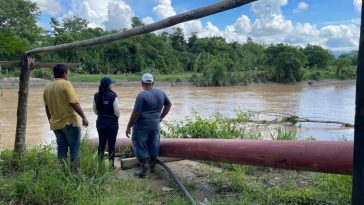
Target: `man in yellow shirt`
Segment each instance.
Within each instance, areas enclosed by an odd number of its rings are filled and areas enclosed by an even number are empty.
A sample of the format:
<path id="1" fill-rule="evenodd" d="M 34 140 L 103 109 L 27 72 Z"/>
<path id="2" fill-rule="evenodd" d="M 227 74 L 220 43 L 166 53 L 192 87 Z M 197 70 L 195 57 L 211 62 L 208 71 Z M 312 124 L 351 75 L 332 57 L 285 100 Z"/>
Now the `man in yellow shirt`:
<path id="1" fill-rule="evenodd" d="M 72 85 L 68 80 L 68 68 L 62 64 L 58 64 L 53 68 L 53 72 L 55 80 L 46 87 L 43 95 L 46 113 L 49 121 L 51 130 L 53 130 L 56 136 L 58 148 L 57 148 L 59 160 L 64 163 L 66 161 L 69 147 L 70 151 L 70 155 L 71 167 L 73 171 L 77 171 L 79 169 L 80 159 L 80 123 L 78 119 L 77 114 L 82 118 L 82 123 L 84 126 L 88 126 L 88 121 L 84 114 Z"/>

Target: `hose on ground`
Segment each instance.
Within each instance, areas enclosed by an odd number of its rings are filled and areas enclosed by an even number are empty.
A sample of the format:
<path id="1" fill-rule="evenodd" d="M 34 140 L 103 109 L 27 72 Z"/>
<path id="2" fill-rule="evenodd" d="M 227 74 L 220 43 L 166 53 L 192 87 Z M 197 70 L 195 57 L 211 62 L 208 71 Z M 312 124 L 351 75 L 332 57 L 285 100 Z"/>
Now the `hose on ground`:
<path id="1" fill-rule="evenodd" d="M 182 192 L 184 193 L 191 203 L 191 204 L 195 205 L 197 204 L 195 200 L 193 199 L 191 195 L 180 180 L 172 171 L 172 170 L 168 168 L 165 164 L 158 159 L 157 158 L 157 163 L 161 166 L 168 172 L 170 176 L 176 183 L 179 187 Z"/>

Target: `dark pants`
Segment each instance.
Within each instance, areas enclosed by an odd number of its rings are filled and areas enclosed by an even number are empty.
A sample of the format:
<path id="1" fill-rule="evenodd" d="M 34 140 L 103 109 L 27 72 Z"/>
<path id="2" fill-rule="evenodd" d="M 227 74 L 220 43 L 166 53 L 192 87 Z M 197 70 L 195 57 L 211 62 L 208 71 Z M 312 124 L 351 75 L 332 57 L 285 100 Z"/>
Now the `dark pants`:
<path id="1" fill-rule="evenodd" d="M 68 125 L 64 128 L 59 130 L 55 130 L 54 132 L 56 136 L 57 140 L 57 144 L 58 158 L 61 161 L 66 161 L 68 153 L 68 147 L 70 150 L 70 155 L 71 167 L 74 171 L 75 170 L 79 168 L 80 160 L 80 127 L 75 127 L 71 125 Z"/>
<path id="2" fill-rule="evenodd" d="M 118 131 L 118 121 L 115 119 L 109 118 L 111 119 L 106 118 L 106 119 L 99 117 L 97 120 L 97 129 L 99 136 L 99 143 L 98 152 L 100 159 L 102 159 L 104 155 L 106 144 L 108 144 L 109 159 L 111 160 L 115 158 L 115 144 Z"/>

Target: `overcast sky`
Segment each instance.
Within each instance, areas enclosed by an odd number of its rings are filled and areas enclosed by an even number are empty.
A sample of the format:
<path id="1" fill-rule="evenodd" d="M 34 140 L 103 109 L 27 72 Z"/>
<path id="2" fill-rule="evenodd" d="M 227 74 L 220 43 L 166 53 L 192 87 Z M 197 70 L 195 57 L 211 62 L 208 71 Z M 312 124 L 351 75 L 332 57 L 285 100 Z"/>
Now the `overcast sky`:
<path id="1" fill-rule="evenodd" d="M 309 44 L 319 45 L 332 51 L 348 51 L 358 49 L 358 45 L 360 24 L 361 0 L 259 0 L 254 3 L 205 18 L 178 25 L 183 29 L 187 37 L 193 32 L 197 32 L 199 37 L 222 36 L 229 42 L 236 41 L 244 43 L 247 37 L 251 37 L 254 41 L 267 44 L 274 43 L 284 43 L 302 46 Z M 39 19 L 38 24 L 45 28 L 49 28 L 50 17 L 62 18 L 66 17 L 79 16 L 89 21 L 89 26 L 118 30 L 131 27 L 131 17 L 138 16 L 147 24 L 176 14 L 216 2 L 218 0 L 30 0 L 37 3 L 42 13 Z"/>

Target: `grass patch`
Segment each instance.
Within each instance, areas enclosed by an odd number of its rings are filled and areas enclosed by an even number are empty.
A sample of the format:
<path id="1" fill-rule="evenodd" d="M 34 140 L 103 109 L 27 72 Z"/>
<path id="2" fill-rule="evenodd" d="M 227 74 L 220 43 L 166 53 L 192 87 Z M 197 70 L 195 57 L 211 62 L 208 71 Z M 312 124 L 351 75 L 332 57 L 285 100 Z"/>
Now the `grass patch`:
<path id="1" fill-rule="evenodd" d="M 339 204 L 346 205 L 351 204 L 351 176 L 328 174 L 323 174 L 308 172 L 282 170 L 278 169 L 264 168 L 242 165 L 230 165 L 220 164 L 219 167 L 224 167 L 224 171 L 219 173 L 213 173 L 209 175 L 210 182 L 216 189 L 212 204 L 276 204 L 283 205 L 287 204 L 304 205 L 334 205 Z"/>
<path id="2" fill-rule="evenodd" d="M 59 164 L 56 155 L 50 146 L 43 146 L 27 149 L 22 157 L 14 158 L 13 152 L 8 150 L 0 152 L 0 204 L 100 204 L 178 204 L 178 202 L 186 202 L 178 194 L 164 193 L 156 188 L 147 180 L 138 180 L 132 177 L 124 179 L 117 179 L 115 176 L 115 171 L 111 169 L 104 163 L 99 163 L 96 150 L 92 148 L 88 141 L 84 140 L 81 146 L 81 170 L 79 174 L 73 174 L 69 168 L 62 168 Z"/>

